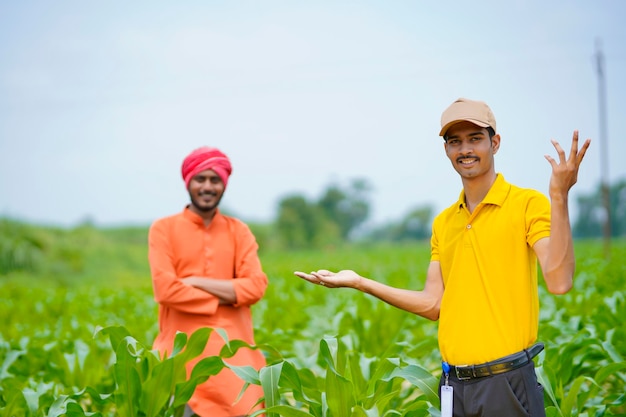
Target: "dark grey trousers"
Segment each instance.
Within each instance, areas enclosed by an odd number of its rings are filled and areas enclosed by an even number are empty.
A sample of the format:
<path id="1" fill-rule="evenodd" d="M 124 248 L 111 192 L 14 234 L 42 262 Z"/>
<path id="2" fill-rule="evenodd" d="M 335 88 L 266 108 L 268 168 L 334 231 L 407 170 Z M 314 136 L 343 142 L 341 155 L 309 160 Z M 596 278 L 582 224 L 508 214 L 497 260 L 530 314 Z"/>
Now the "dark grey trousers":
<path id="1" fill-rule="evenodd" d="M 183 417 L 190 417 L 197 416 L 189 406 L 190 405 L 186 405 L 185 407 L 185 411 L 184 412 Z"/>
<path id="2" fill-rule="evenodd" d="M 533 362 L 532 361 L 522 367 L 502 374 L 469 380 L 460 380 L 451 374 L 447 383 L 453 387 L 453 417 L 464 417 L 545 417 L 545 412 L 543 387 L 538 383 Z M 444 383 L 444 374 L 440 381 L 440 388 Z M 438 392 L 441 396 L 441 388 Z"/>

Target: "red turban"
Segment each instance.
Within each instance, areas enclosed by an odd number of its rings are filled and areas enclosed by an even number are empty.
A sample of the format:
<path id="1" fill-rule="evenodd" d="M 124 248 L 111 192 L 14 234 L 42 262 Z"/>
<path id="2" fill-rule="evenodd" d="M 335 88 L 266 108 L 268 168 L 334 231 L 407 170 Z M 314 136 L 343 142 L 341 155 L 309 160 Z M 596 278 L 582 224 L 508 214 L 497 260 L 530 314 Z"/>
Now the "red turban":
<path id="1" fill-rule="evenodd" d="M 201 172 L 209 169 L 215 171 L 221 179 L 226 187 L 230 175 L 232 171 L 231 163 L 227 156 L 219 150 L 215 148 L 206 147 L 202 147 L 195 150 L 188 155 L 183 162 L 181 171 L 183 179 L 187 188 L 189 187 L 189 183 L 194 176 Z"/>

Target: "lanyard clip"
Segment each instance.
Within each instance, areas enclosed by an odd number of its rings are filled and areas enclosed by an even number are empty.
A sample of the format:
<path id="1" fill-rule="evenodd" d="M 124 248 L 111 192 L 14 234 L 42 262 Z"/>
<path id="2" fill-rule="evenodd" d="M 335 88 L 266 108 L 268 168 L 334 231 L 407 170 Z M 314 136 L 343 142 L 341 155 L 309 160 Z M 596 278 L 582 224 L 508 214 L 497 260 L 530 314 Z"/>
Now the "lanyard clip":
<path id="1" fill-rule="evenodd" d="M 450 366 L 447 362 L 443 361 L 442 364 L 442 368 L 444 375 L 444 379 L 445 385 L 448 386 L 450 367 Z"/>

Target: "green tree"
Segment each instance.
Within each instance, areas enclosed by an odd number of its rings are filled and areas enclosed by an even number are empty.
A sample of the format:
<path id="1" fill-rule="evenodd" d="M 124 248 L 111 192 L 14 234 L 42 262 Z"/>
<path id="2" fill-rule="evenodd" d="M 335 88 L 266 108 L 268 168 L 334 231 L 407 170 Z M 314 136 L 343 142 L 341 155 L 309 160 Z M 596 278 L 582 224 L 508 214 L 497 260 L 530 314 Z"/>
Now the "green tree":
<path id="1" fill-rule="evenodd" d="M 602 197 L 601 186 L 599 186 L 590 194 L 578 196 L 576 200 L 578 209 L 578 214 L 573 227 L 573 232 L 576 237 L 601 237 L 603 234 L 603 229 L 606 216 Z M 623 179 L 610 186 L 610 190 L 611 230 L 611 235 L 614 237 L 626 235 L 626 180 Z"/>
<path id="2" fill-rule="evenodd" d="M 348 240 L 350 236 L 368 217 L 370 213 L 370 205 L 368 195 L 371 190 L 370 184 L 364 179 L 354 179 L 346 190 L 335 184 L 330 185 L 319 200 L 318 205 L 329 220 L 336 224 L 342 240 Z"/>
<path id="3" fill-rule="evenodd" d="M 369 235 L 370 238 L 376 240 L 402 241 L 413 240 L 422 240 L 429 239 L 431 235 L 431 227 L 434 210 L 432 206 L 428 205 L 414 207 L 407 215 L 398 222 L 393 222 L 387 225 L 378 228 Z"/>
<path id="4" fill-rule="evenodd" d="M 316 204 L 310 202 L 304 197 L 300 195 L 292 195 L 284 198 L 279 202 L 278 216 L 276 223 L 277 232 L 280 238 L 282 245 L 288 248 L 295 249 L 319 247 L 325 244 L 336 242 L 339 238 L 339 234 L 336 226 L 327 220 L 324 214 Z"/>
<path id="5" fill-rule="evenodd" d="M 431 234 L 431 224 L 433 217 L 433 208 L 430 206 L 421 206 L 413 209 L 404 217 L 397 228 L 396 237 L 397 240 L 419 240 L 428 239 Z"/>

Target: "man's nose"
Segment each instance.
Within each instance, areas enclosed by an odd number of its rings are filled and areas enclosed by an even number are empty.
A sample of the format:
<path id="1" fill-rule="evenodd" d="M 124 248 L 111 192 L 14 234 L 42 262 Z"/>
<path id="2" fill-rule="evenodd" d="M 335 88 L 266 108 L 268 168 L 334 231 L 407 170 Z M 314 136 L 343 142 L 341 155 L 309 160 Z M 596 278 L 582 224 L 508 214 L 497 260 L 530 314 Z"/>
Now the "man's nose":
<path id="1" fill-rule="evenodd" d="M 213 191 L 214 187 L 214 184 L 210 181 L 205 181 L 202 183 L 201 190 L 204 191 Z"/>
<path id="2" fill-rule="evenodd" d="M 473 144 L 469 141 L 464 141 L 461 143 L 460 152 L 463 154 L 469 154 L 473 153 Z"/>

